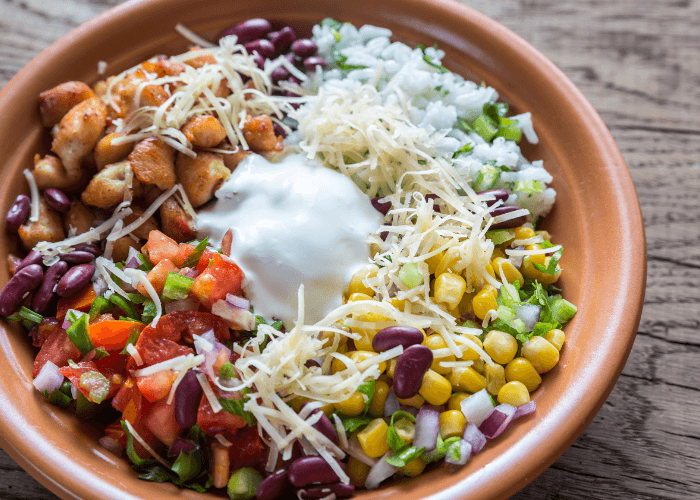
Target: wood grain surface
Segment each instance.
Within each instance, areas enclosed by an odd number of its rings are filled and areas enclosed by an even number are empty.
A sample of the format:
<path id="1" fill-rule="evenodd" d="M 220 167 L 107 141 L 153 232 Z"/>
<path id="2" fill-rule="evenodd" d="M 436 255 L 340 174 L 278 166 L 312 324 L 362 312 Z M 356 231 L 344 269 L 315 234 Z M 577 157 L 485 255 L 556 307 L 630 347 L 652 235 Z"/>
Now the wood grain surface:
<path id="1" fill-rule="evenodd" d="M 648 253 L 648 284 L 643 315 L 633 350 L 617 385 L 596 418 L 573 445 L 551 467 L 513 498 L 518 499 L 687 499 L 700 497 L 700 234 L 700 0 L 630 0 L 626 1 L 574 0 L 460 0 L 500 22 L 536 47 L 565 72 L 599 112 L 621 149 L 637 189 L 645 221 Z M 4 84 L 46 46 L 73 28 L 122 1 L 118 0 L 0 0 L 0 85 Z M 45 500 L 58 498 L 32 479 L 0 449 L 0 498 L 11 500 Z"/>

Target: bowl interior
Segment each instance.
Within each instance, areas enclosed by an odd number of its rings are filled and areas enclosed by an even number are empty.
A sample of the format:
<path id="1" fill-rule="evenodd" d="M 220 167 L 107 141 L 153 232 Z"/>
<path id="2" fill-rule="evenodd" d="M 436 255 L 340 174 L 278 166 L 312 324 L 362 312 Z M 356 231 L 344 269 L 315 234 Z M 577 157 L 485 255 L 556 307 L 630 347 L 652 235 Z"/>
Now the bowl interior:
<path id="1" fill-rule="evenodd" d="M 420 477 L 396 481 L 378 490 L 357 495 L 366 500 L 399 494 L 403 498 L 497 498 L 514 493 L 547 467 L 569 446 L 597 412 L 614 385 L 629 353 L 641 312 L 645 277 L 644 244 L 641 217 L 634 189 L 621 156 L 600 118 L 570 81 L 535 49 L 495 22 L 457 3 L 421 0 L 330 2 L 318 0 L 269 0 L 264 4 L 219 0 L 197 3 L 184 0 L 150 0 L 128 3 L 75 30 L 42 53 L 0 93 L 0 157 L 4 159 L 0 206 L 5 214 L 18 193 L 27 191 L 21 169 L 30 168 L 33 154 L 48 152 L 48 142 L 37 112 L 38 93 L 66 80 L 98 81 L 98 61 L 108 62 L 107 74 L 115 74 L 156 54 L 175 54 L 186 50 L 189 44 L 173 30 L 178 21 L 209 40 L 229 25 L 254 17 L 265 17 L 281 24 L 289 24 L 308 35 L 312 25 L 326 17 L 390 28 L 397 39 L 412 45 L 435 43 L 446 52 L 445 65 L 456 73 L 494 87 L 516 112 L 531 111 L 540 143 L 524 147 L 529 160 L 541 159 L 553 177 L 558 201 L 544 225 L 564 247 L 562 286 L 565 298 L 577 305 L 579 313 L 566 328 L 566 343 L 558 366 L 543 377 L 543 383 L 534 394 L 538 412 L 520 421 L 457 471 L 440 466 Z M 7 368 L 0 373 L 0 443 L 25 469 L 61 497 L 90 499 L 163 498 L 176 494 L 184 498 L 198 498 L 194 492 L 177 490 L 174 486 L 139 481 L 127 462 L 97 445 L 98 430 L 46 402 L 32 387 L 31 370 L 35 353 L 24 333 L 5 323 L 0 334 L 0 360 Z M 0 256 L 17 250 L 17 237 L 7 235 L 0 243 Z M 7 269 L 0 265 L 0 282 L 8 281 Z"/>

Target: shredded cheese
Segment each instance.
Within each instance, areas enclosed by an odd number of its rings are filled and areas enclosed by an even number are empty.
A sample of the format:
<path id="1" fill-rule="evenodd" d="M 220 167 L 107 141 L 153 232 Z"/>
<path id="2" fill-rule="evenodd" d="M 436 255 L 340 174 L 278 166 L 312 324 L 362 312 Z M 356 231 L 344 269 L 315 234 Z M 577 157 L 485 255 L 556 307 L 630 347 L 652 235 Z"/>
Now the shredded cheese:
<path id="1" fill-rule="evenodd" d="M 133 376 L 138 377 L 151 375 L 166 370 L 172 370 L 184 372 L 191 368 L 199 366 L 204 360 L 204 355 L 195 355 L 189 354 L 175 357 L 161 362 L 135 371 Z"/>
<path id="2" fill-rule="evenodd" d="M 35 222 L 39 220 L 40 203 L 39 198 L 39 193 L 37 185 L 32 172 L 27 169 L 23 169 L 23 173 L 28 183 L 30 189 L 31 203 L 31 210 L 29 220 L 31 222 Z"/>
<path id="3" fill-rule="evenodd" d="M 143 360 L 140 355 L 140 354 L 133 344 L 128 344 L 126 347 L 126 351 L 130 354 L 138 366 L 142 366 L 143 364 Z"/>
<path id="4" fill-rule="evenodd" d="M 143 446 L 145 450 L 149 453 L 160 463 L 168 469 L 172 466 L 167 462 L 157 453 L 151 448 L 148 444 L 135 430 L 128 420 L 124 420 L 125 423 L 129 431 L 136 440 Z"/>
<path id="5" fill-rule="evenodd" d="M 212 389 L 205 374 L 199 371 L 196 376 L 203 390 L 204 394 L 209 402 L 214 413 L 217 413 L 223 409 Z"/>

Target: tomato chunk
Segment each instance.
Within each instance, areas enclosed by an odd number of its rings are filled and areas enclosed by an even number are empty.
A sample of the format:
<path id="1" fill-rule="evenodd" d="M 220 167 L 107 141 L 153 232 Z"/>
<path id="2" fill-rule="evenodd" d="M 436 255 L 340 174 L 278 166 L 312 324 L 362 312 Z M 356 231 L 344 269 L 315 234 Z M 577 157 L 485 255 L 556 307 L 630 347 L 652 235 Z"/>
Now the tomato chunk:
<path id="1" fill-rule="evenodd" d="M 149 231 L 149 235 L 147 243 L 142 248 L 142 252 L 152 264 L 157 265 L 162 259 L 172 259 L 178 252 L 178 245 L 176 241 L 157 230 Z"/>
<path id="2" fill-rule="evenodd" d="M 191 293 L 195 297 L 206 307 L 210 309 L 215 302 L 219 300 L 225 300 L 227 294 L 240 295 L 244 274 L 238 265 L 217 253 L 211 259 L 207 268 L 195 278 Z"/>
<path id="3" fill-rule="evenodd" d="M 60 320 L 64 318 L 68 310 L 73 309 L 83 312 L 88 312 L 96 297 L 96 294 L 91 283 L 86 285 L 84 289 L 75 296 L 68 298 L 63 298 L 58 301 L 56 317 Z"/>
<path id="4" fill-rule="evenodd" d="M 263 453 L 263 446 L 261 442 L 257 427 L 246 427 L 238 431 L 235 435 L 226 437 L 233 444 L 229 449 L 229 456 L 232 470 L 236 470 L 242 467 L 254 467 L 262 461 Z"/>
<path id="5" fill-rule="evenodd" d="M 148 401 L 153 402 L 165 398 L 170 392 L 173 383 L 178 374 L 171 370 L 163 370 L 161 371 L 150 375 L 138 377 L 136 381 L 139 390 Z"/>
<path id="6" fill-rule="evenodd" d="M 203 394 L 200 401 L 197 418 L 197 422 L 205 433 L 211 436 L 218 434 L 234 434 L 240 429 L 247 426 L 246 421 L 240 416 L 229 413 L 224 410 L 214 413 L 207 397 Z M 211 384 L 214 392 L 217 398 L 231 398 L 231 393 L 220 390 L 216 385 Z"/>
<path id="7" fill-rule="evenodd" d="M 45 341 L 35 359 L 33 370 L 33 377 L 36 377 L 47 361 L 53 362 L 56 366 L 60 368 L 67 365 L 69 360 L 76 361 L 82 359 L 82 354 L 78 348 L 74 345 L 68 337 L 65 330 L 58 329 L 53 331 Z"/>
<path id="8" fill-rule="evenodd" d="M 193 335 L 201 335 L 213 329 L 216 339 L 220 342 L 225 342 L 229 341 L 231 337 L 229 328 L 227 322 L 218 316 L 207 312 L 189 311 L 175 311 L 164 316 L 159 320 L 157 328 L 158 332 L 163 338 L 174 339 L 181 339 L 188 343 L 193 343 Z"/>
<path id="9" fill-rule="evenodd" d="M 111 379 L 112 373 L 102 373 L 93 361 L 86 361 L 80 363 L 73 367 L 68 366 L 59 369 L 59 372 L 70 380 L 77 389 L 89 400 L 93 402 L 99 403 L 112 396 L 118 392 L 120 385 L 112 383 Z"/>

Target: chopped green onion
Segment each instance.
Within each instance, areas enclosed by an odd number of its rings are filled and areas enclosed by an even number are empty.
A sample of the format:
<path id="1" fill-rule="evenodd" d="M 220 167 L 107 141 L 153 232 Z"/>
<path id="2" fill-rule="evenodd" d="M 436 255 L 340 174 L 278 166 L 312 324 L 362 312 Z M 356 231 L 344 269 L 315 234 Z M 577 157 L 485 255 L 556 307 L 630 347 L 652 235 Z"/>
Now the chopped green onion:
<path id="1" fill-rule="evenodd" d="M 453 159 L 454 159 L 463 154 L 471 153 L 473 149 L 473 144 L 469 143 L 467 143 L 459 149 L 453 154 Z"/>
<path id="2" fill-rule="evenodd" d="M 391 448 L 394 454 L 398 453 L 408 444 L 404 439 L 400 437 L 396 428 L 402 429 L 409 431 L 410 429 L 416 421 L 415 417 L 409 413 L 402 410 L 398 410 L 392 414 L 387 436 L 387 441 Z M 396 422 L 394 421 L 399 416 L 399 420 Z"/>
<path id="3" fill-rule="evenodd" d="M 110 386 L 110 382 L 102 373 L 95 371 L 84 372 L 80 377 L 79 382 L 80 387 L 88 392 L 87 399 L 94 403 L 100 403 L 105 400 L 108 395 Z"/>
<path id="4" fill-rule="evenodd" d="M 128 318 L 138 321 L 140 315 L 134 304 L 120 295 L 113 293 L 109 298 L 109 302 L 110 302 L 120 309 L 126 314 Z"/>
<path id="5" fill-rule="evenodd" d="M 162 294 L 163 299 L 179 300 L 187 298 L 194 282 L 194 278 L 189 277 L 173 272 L 169 272 L 166 279 Z"/>
<path id="6" fill-rule="evenodd" d="M 486 232 L 486 237 L 494 243 L 494 245 L 498 245 L 506 242 L 515 238 L 515 232 L 511 230 L 507 229 L 503 229 L 499 230 L 494 230 Z"/>
<path id="7" fill-rule="evenodd" d="M 399 279 L 411 289 L 423 283 L 424 277 L 418 269 L 417 264 L 412 262 L 403 265 L 400 270 L 398 275 Z"/>
<path id="8" fill-rule="evenodd" d="M 477 178 L 473 184 L 473 187 L 477 192 L 487 190 L 492 188 L 498 180 L 500 176 L 500 170 L 490 165 L 484 165 L 479 172 Z"/>
<path id="9" fill-rule="evenodd" d="M 88 334 L 89 317 L 87 314 L 83 314 L 80 318 L 73 322 L 66 332 L 71 341 L 79 350 L 82 354 L 86 354 L 93 350 L 94 346 Z"/>
<path id="10" fill-rule="evenodd" d="M 521 128 L 514 126 L 507 127 L 500 127 L 496 136 L 499 137 L 503 137 L 507 140 L 512 141 L 519 143 L 522 139 L 523 133 Z"/>
<path id="11" fill-rule="evenodd" d="M 111 301 L 103 297 L 98 297 L 94 299 L 88 314 L 89 321 L 93 321 L 100 315 L 108 312 L 112 310 L 114 306 Z"/>
<path id="12" fill-rule="evenodd" d="M 544 190 L 543 186 L 541 182 L 536 180 L 520 180 L 516 181 L 514 189 L 516 191 L 525 193 L 530 194 L 540 193 Z"/>
<path id="13" fill-rule="evenodd" d="M 149 262 L 143 254 L 139 253 L 137 255 L 136 254 L 137 258 L 141 263 L 141 264 L 138 268 L 138 269 L 143 271 L 148 272 L 153 269 L 154 266 Z"/>
<path id="14" fill-rule="evenodd" d="M 476 118 L 476 120 L 472 124 L 474 131 L 482 137 L 485 141 L 490 142 L 497 134 L 499 130 L 499 125 L 495 121 L 485 114 L 483 114 Z"/>
<path id="15" fill-rule="evenodd" d="M 208 243 L 208 237 L 206 237 L 198 243 L 194 248 L 185 261 L 181 267 L 187 267 L 192 268 L 196 267 L 200 260 L 203 255 Z"/>

